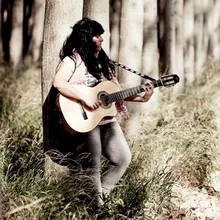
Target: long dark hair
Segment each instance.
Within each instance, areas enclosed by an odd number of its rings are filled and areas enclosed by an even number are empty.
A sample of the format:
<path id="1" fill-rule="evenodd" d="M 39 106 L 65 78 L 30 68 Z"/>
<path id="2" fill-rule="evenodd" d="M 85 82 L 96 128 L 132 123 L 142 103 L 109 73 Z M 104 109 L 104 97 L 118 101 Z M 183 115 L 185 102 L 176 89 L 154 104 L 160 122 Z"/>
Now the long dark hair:
<path id="1" fill-rule="evenodd" d="M 84 18 L 79 21 L 72 27 L 72 31 L 70 35 L 69 35 L 64 43 L 62 48 L 60 52 L 60 59 L 62 60 L 65 56 L 69 56 L 74 58 L 74 49 L 80 55 L 82 60 L 84 61 L 87 68 L 90 74 L 91 74 L 99 80 L 102 72 L 107 79 L 111 79 L 112 77 L 111 73 L 115 73 L 114 67 L 109 61 L 108 57 L 103 49 L 100 50 L 98 54 L 98 58 L 95 57 L 96 48 L 96 44 L 92 40 L 93 37 L 104 33 L 104 30 L 101 24 L 95 21 L 88 18 Z"/>

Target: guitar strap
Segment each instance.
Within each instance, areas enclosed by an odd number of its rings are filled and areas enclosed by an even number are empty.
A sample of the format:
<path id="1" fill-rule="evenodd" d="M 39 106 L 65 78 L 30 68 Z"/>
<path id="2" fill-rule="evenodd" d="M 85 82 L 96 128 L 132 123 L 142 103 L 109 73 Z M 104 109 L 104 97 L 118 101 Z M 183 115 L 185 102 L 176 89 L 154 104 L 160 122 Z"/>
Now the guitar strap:
<path id="1" fill-rule="evenodd" d="M 153 81 L 157 80 L 151 77 L 136 71 L 118 62 L 114 61 L 110 59 L 109 62 L 118 66 L 124 69 L 137 75 L 145 79 L 151 80 L 152 81 Z"/>

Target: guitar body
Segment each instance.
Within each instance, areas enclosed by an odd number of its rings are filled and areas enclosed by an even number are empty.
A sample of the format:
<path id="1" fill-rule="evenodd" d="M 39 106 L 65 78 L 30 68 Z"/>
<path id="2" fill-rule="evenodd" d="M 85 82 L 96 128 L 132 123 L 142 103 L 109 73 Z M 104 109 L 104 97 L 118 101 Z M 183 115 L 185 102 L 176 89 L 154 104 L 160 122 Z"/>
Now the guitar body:
<path id="1" fill-rule="evenodd" d="M 105 117 L 113 117 L 117 114 L 117 110 L 115 106 L 115 102 L 107 105 L 101 105 L 98 109 L 94 110 L 89 109 L 84 103 L 80 103 L 75 99 L 71 99 L 60 94 L 59 94 L 57 98 L 57 104 L 59 108 L 63 115 L 63 119 L 65 120 L 64 127 L 65 124 L 75 131 L 82 133 L 88 132 L 95 128 L 101 120 Z M 112 93 L 120 91 L 119 87 L 114 83 L 110 81 L 104 81 L 93 87 L 89 87 L 81 85 L 74 85 L 75 88 L 85 94 L 92 98 L 96 99 L 100 99 L 100 95 L 108 93 Z M 83 111 L 85 111 L 84 114 L 87 116 L 86 120 L 83 116 Z"/>

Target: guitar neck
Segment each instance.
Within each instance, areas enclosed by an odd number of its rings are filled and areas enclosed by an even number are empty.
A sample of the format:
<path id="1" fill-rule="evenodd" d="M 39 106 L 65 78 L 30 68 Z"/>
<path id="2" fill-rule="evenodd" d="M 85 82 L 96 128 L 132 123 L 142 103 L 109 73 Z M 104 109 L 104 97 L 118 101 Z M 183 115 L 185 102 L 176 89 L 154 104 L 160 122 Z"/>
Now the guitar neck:
<path id="1" fill-rule="evenodd" d="M 138 94 L 145 91 L 144 90 L 142 87 L 143 86 L 137 86 L 132 88 L 127 89 L 117 92 L 113 93 L 108 95 L 108 101 L 109 103 L 125 99 L 125 98 L 133 96 Z M 156 81 L 152 81 L 151 84 L 152 84 L 154 88 L 155 87 L 163 86 L 163 84 L 162 80 L 154 80 Z"/>

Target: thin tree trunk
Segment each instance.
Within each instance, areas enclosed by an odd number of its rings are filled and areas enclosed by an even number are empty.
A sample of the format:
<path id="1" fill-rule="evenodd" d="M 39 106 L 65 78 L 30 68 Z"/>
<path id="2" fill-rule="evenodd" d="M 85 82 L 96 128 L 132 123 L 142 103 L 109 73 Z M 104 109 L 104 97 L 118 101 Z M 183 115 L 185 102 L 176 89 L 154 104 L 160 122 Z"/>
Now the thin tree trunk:
<path id="1" fill-rule="evenodd" d="M 76 22 L 81 19 L 82 15 L 83 1 L 78 1 L 77 4 L 73 4 L 71 0 L 46 0 L 46 9 L 44 26 L 43 45 L 42 75 L 42 93 L 43 115 L 43 127 L 44 149 L 45 152 L 55 148 L 59 144 L 58 140 L 60 139 L 59 132 L 57 132 L 56 128 L 59 127 L 59 121 L 57 113 L 54 111 L 55 107 L 55 100 L 57 92 L 52 86 L 52 81 L 58 64 L 60 60 L 59 57 L 59 53 L 66 38 L 71 32 L 71 28 L 74 24 Z M 46 175 L 50 175 L 51 172 L 54 173 L 53 171 L 47 169 L 47 167 L 54 168 L 54 164 L 51 165 L 52 160 L 51 162 L 50 158 L 46 157 L 45 165 L 46 171 Z M 58 175 L 59 175 L 59 172 L 54 172 Z"/>
<path id="2" fill-rule="evenodd" d="M 159 77 L 159 64 L 158 43 L 158 37 L 157 20 L 157 16 L 158 8 L 157 1 L 153 0 L 144 0 L 144 39 L 142 63 L 142 73 L 152 77 L 153 78 L 158 79 Z M 147 122 L 149 126 L 150 123 L 154 127 L 157 122 L 157 118 L 159 107 L 158 99 L 159 97 L 159 90 L 155 88 L 154 94 L 148 102 L 142 105 L 142 113 L 143 117 Z"/>
<path id="3" fill-rule="evenodd" d="M 176 73 L 176 69 L 175 62 L 176 61 L 175 56 L 175 49 L 176 51 L 175 44 L 176 46 L 175 39 L 175 23 L 174 10 L 175 0 L 168 0 L 166 1 L 165 10 L 165 21 L 166 19 L 165 26 L 165 61 L 168 72 L 170 74 Z"/>
<path id="4" fill-rule="evenodd" d="M 202 52 L 202 58 L 203 56 L 202 65 L 203 63 L 202 67 L 208 63 L 209 59 L 208 52 L 209 36 L 209 23 L 208 25 L 209 20 L 209 16 L 212 5 L 212 0 L 203 0 L 203 35 Z"/>
<path id="5" fill-rule="evenodd" d="M 213 26 L 213 32 L 210 31 L 211 37 L 210 35 L 211 42 L 213 42 L 210 46 L 210 51 L 213 51 L 210 53 L 213 53 L 213 57 L 215 61 L 219 61 L 220 59 L 220 1 L 218 0 L 214 0 L 213 12 L 212 15 L 211 22 L 210 22 Z"/>
<path id="6" fill-rule="evenodd" d="M 143 40 L 143 5 L 143 0 L 138 1 L 134 0 L 123 0 L 122 3 L 121 21 L 120 38 L 119 61 L 124 64 L 137 71 L 141 71 L 142 52 Z M 125 124 L 125 128 L 128 134 L 128 135 L 135 136 L 139 134 L 140 128 L 139 117 L 140 119 L 140 104 L 136 103 L 128 103 L 127 105 L 131 115 L 130 119 L 127 120 Z M 119 79 L 121 83 L 129 87 L 140 84 L 141 78 L 129 72 L 121 70 L 119 74 Z"/>
<path id="7" fill-rule="evenodd" d="M 110 13 L 110 50 L 110 57 L 114 60 L 118 61 L 119 53 L 119 49 L 118 51 L 119 45 L 120 25 L 121 7 L 121 0 L 111 0 Z"/>
<path id="8" fill-rule="evenodd" d="M 194 36 L 195 36 L 194 40 L 195 50 L 195 73 L 196 77 L 201 74 L 201 69 L 203 65 L 203 55 L 202 57 L 203 49 L 203 11 L 203 0 L 194 0 L 194 21 L 195 28 L 194 29 Z"/>
<path id="9" fill-rule="evenodd" d="M 184 37 L 183 24 L 184 26 L 183 19 L 183 0 L 175 0 L 175 17 L 176 34 L 175 32 L 176 38 L 176 49 L 175 54 L 176 72 L 180 78 L 181 79 L 179 83 L 176 86 L 175 84 L 174 91 L 176 93 L 180 93 L 184 91 L 185 82 L 184 69 L 183 49 L 184 45 Z"/>
<path id="10" fill-rule="evenodd" d="M 42 53 L 42 49 L 43 31 L 44 22 L 45 8 L 45 0 L 35 0 L 33 6 L 33 27 L 32 36 L 30 44 L 31 63 L 34 65 L 36 65 L 40 60 L 40 58 Z"/>
<path id="11" fill-rule="evenodd" d="M 207 18 L 208 40 L 208 57 L 212 59 L 214 59 L 214 55 L 215 41 L 215 24 L 216 22 L 214 21 L 215 13 L 215 6 L 214 4 L 215 0 L 210 0 L 209 3 L 209 12 Z M 220 20 L 220 17 L 219 18 Z"/>
<path id="12" fill-rule="evenodd" d="M 86 0 L 88 1 L 84 1 L 83 14 L 83 16 L 85 16 L 95 20 L 99 22 L 103 27 L 105 31 L 103 36 L 104 38 L 103 47 L 106 53 L 109 54 L 109 35 L 110 37 L 109 30 L 109 0 Z"/>
<path id="13" fill-rule="evenodd" d="M 165 16 L 166 2 L 163 0 L 158 0 L 158 38 L 159 56 L 159 69 L 160 75 L 163 75 L 166 71 L 165 54 L 165 20 L 166 22 Z"/>
<path id="14" fill-rule="evenodd" d="M 11 66 L 13 72 L 18 76 L 21 74 L 22 61 L 23 43 L 23 0 L 14 0 L 13 4 L 12 15 L 12 28 L 11 33 L 9 53 L 10 63 L 10 68 Z"/>
<path id="15" fill-rule="evenodd" d="M 184 65 L 185 83 L 186 85 L 190 85 L 195 80 L 194 65 L 194 5 L 193 1 L 189 0 L 185 0 L 184 3 Z"/>
<path id="16" fill-rule="evenodd" d="M 1 14 L 0 19 L 0 64 L 3 60 L 3 48 L 2 33 L 2 0 L 0 0 L 0 10 Z"/>

